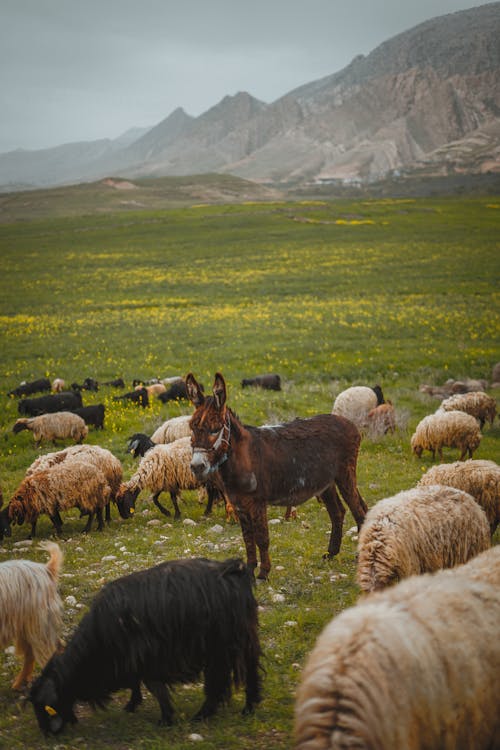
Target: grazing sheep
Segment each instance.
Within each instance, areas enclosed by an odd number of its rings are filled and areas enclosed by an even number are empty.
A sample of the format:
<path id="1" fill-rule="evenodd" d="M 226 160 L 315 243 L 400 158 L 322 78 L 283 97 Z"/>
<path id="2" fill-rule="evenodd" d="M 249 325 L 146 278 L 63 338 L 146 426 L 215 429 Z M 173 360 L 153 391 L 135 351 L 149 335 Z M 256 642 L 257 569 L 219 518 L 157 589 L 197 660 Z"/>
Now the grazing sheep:
<path id="1" fill-rule="evenodd" d="M 153 397 L 166 392 L 168 388 L 162 383 L 154 383 L 146 385 L 139 384 L 135 386 L 135 390 L 141 390 L 143 387 L 147 390 L 149 398 L 153 398 Z"/>
<path id="2" fill-rule="evenodd" d="M 61 378 L 57 378 L 53 380 L 51 384 L 51 388 L 52 392 L 57 393 L 64 391 L 66 386 L 65 381 Z"/>
<path id="3" fill-rule="evenodd" d="M 451 567 L 464 562 L 490 546 L 490 529 L 485 513 L 470 495 L 460 490 L 442 485 L 431 485 L 411 489 L 380 501 L 368 511 L 363 525 L 359 533 L 358 546 L 357 581 L 363 592 L 379 590 L 409 576 Z"/>
<path id="4" fill-rule="evenodd" d="M 396 428 L 395 411 L 392 401 L 388 400 L 384 403 L 380 404 L 369 411 L 366 420 L 366 426 L 369 432 L 376 435 L 385 434 L 389 432 L 394 433 Z"/>
<path id="5" fill-rule="evenodd" d="M 106 386 L 110 386 L 119 388 L 123 388 L 125 387 L 125 383 L 123 379 L 124 378 L 119 377 L 118 378 L 102 383 L 102 385 Z"/>
<path id="6" fill-rule="evenodd" d="M 43 414 L 64 411 L 71 411 L 82 406 L 82 401 L 81 394 L 73 391 L 62 391 L 64 392 L 33 398 L 25 398 L 18 402 L 18 414 L 33 417 Z"/>
<path id="7" fill-rule="evenodd" d="M 146 452 L 139 464 L 137 470 L 127 482 L 123 482 L 115 499 L 121 516 L 126 519 L 134 512 L 135 502 L 142 489 L 150 489 L 153 493 L 152 500 L 163 514 L 169 516 L 170 512 L 157 500 L 162 491 L 169 492 L 175 512 L 175 519 L 181 518 L 177 498 L 180 490 L 194 490 L 202 486 L 201 482 L 197 480 L 190 468 L 192 457 L 191 438 L 185 437 L 168 444 L 158 444 Z M 213 502 L 217 494 L 215 486 L 210 483 L 207 487 L 209 499 L 204 515 L 209 515 L 212 509 Z"/>
<path id="8" fill-rule="evenodd" d="M 90 405 L 81 407 L 74 410 L 74 413 L 82 417 L 85 422 L 88 426 L 93 426 L 97 429 L 104 429 L 105 406 L 101 402 L 101 404 Z"/>
<path id="9" fill-rule="evenodd" d="M 160 394 L 158 397 L 163 403 L 167 403 L 168 401 L 175 400 L 190 399 L 187 393 L 186 384 L 183 378 L 179 380 L 176 380 L 170 384 L 170 386 L 166 392 Z"/>
<path id="10" fill-rule="evenodd" d="M 367 427 L 367 418 L 370 411 L 379 405 L 385 403 L 385 400 L 380 386 L 376 384 L 373 388 L 365 386 L 353 386 L 341 392 L 335 399 L 332 410 L 332 414 L 345 417 L 353 422 L 360 429 Z"/>
<path id="11" fill-rule="evenodd" d="M 59 536 L 62 529 L 61 511 L 76 507 L 90 516 L 83 532 L 90 531 L 94 515 L 96 515 L 100 531 L 103 527 L 102 510 L 110 500 L 111 489 L 104 474 L 98 467 L 83 459 L 79 460 L 76 457 L 68 463 L 64 461 L 26 476 L 12 496 L 8 507 L 10 523 L 21 525 L 25 522 L 31 523 L 31 532 L 29 538 L 34 538 L 36 531 L 38 517 L 43 513 L 48 514 Z"/>
<path id="12" fill-rule="evenodd" d="M 263 375 L 242 379 L 241 384 L 242 388 L 253 386 L 271 390 L 280 391 L 281 389 L 281 377 L 277 374 L 267 374 Z"/>
<path id="13" fill-rule="evenodd" d="M 45 414 L 30 418 L 21 418 L 17 420 L 13 427 L 13 432 L 16 434 L 23 430 L 28 430 L 32 432 L 37 447 L 39 447 L 43 441 L 55 443 L 59 439 L 70 439 L 77 443 L 81 442 L 88 436 L 88 428 L 84 420 L 76 414 L 68 411 L 63 411 Z"/>
<path id="14" fill-rule="evenodd" d="M 130 401 L 141 406 L 145 408 L 149 406 L 149 401 L 148 392 L 145 387 L 142 387 L 137 390 L 132 391 L 119 396 L 114 396 L 112 401 L 118 401 L 122 400 L 126 401 Z"/>
<path id="15" fill-rule="evenodd" d="M 375 750 L 493 750 L 500 747 L 500 712 L 497 707 L 500 669 L 500 640 L 497 635 L 500 618 L 500 545 L 463 565 L 445 571 L 413 577 L 388 590 L 365 598 L 333 619 L 323 630 L 307 660 L 296 694 L 294 732 L 294 750 L 343 750 L 358 748 Z"/>
<path id="16" fill-rule="evenodd" d="M 50 556 L 48 563 L 43 564 L 27 560 L 10 560 L 0 564 L 0 651 L 15 642 L 17 655 L 23 655 L 24 663 L 21 671 L 12 684 L 13 690 L 20 690 L 30 679 L 36 662 L 43 666 L 62 645 L 60 637 L 62 626 L 62 603 L 57 590 L 58 580 L 64 554 L 56 543 L 46 542 L 39 546 L 49 552 Z"/>
<path id="17" fill-rule="evenodd" d="M 99 390 L 99 386 L 98 381 L 92 378 L 88 377 L 84 379 L 83 384 L 73 383 L 71 385 L 72 390 L 77 391 L 86 390 L 96 392 Z"/>
<path id="18" fill-rule="evenodd" d="M 131 697 L 124 710 L 133 713 L 142 701 L 141 682 L 157 699 L 161 712 L 160 725 L 172 725 L 174 713 L 169 691 L 177 684 L 193 684 L 203 675 L 205 700 L 194 718 L 205 719 L 215 714 L 220 704 L 229 702 L 233 687 L 244 686 L 246 699 L 242 714 L 250 714 L 261 699 L 260 649 L 257 604 L 252 589 L 252 576 L 241 559 L 218 561 L 197 558 L 170 561 L 116 579 L 105 585 L 95 598 L 70 639 L 63 653 L 54 655 L 32 687 L 29 695 L 41 730 L 46 734 L 58 734 L 68 722 L 77 722 L 73 708 L 77 700 L 103 707 L 114 692 L 122 688 L 131 688 Z"/>
<path id="19" fill-rule="evenodd" d="M 489 522 L 491 535 L 493 535 L 500 521 L 500 467 L 494 461 L 469 459 L 463 462 L 459 461 L 449 464 L 441 464 L 430 468 L 419 481 L 418 486 L 435 485 L 439 484 L 454 487 L 467 493 L 472 496 L 485 512 Z"/>
<path id="20" fill-rule="evenodd" d="M 22 383 L 8 393 L 8 397 L 21 397 L 31 395 L 38 392 L 51 391 L 51 381 L 47 378 L 41 378 L 34 381 Z"/>
<path id="21" fill-rule="evenodd" d="M 183 437 L 190 437 L 191 433 L 190 424 L 191 415 L 182 415 L 167 420 L 156 430 L 150 438 L 143 433 L 136 433 L 129 438 L 128 450 L 136 457 L 139 455 L 144 456 L 145 452 L 157 444 L 167 444 Z"/>
<path id="22" fill-rule="evenodd" d="M 430 450 L 434 461 L 437 449 L 440 460 L 443 460 L 442 447 L 456 448 L 460 449 L 460 460 L 464 459 L 467 453 L 470 459 L 479 445 L 482 437 L 477 419 L 461 411 L 438 411 L 436 413 L 426 416 L 419 422 L 411 439 L 411 450 L 420 458 L 424 450 Z"/>
<path id="23" fill-rule="evenodd" d="M 482 379 L 467 379 L 463 380 L 457 380 L 451 379 L 447 380 L 445 384 L 441 386 L 436 386 L 425 384 L 420 385 L 419 391 L 440 399 L 447 398 L 455 394 L 461 394 L 474 391 L 484 391 L 488 386 L 487 381 Z"/>
<path id="24" fill-rule="evenodd" d="M 479 421 L 481 430 L 487 420 L 492 426 L 497 411 L 496 400 L 482 391 L 476 391 L 463 394 L 456 394 L 444 400 L 441 404 L 439 410 L 450 411 L 462 411 L 474 417 Z"/>

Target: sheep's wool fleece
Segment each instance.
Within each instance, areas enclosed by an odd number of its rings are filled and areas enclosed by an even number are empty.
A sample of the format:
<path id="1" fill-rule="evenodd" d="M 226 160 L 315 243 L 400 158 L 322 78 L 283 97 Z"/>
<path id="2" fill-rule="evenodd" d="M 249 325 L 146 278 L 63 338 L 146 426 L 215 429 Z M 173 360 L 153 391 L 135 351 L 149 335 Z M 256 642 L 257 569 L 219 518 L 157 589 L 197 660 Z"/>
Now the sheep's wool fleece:
<path id="1" fill-rule="evenodd" d="M 377 395 L 372 388 L 365 386 L 353 386 L 339 393 L 334 402 L 332 413 L 350 419 L 358 428 L 365 427 L 368 413 L 378 405 Z"/>
<path id="2" fill-rule="evenodd" d="M 190 468 L 192 453 L 191 440 L 188 436 L 167 444 L 159 444 L 149 450 L 141 460 L 136 472 L 124 485 L 130 490 L 147 488 L 154 491 L 168 490 L 170 486 L 175 489 L 197 489 L 199 484 Z"/>
<path id="3" fill-rule="evenodd" d="M 384 592 L 370 595 L 332 620 L 322 632 L 306 664 L 297 693 L 295 709 L 295 750 L 343 750 L 349 748 L 377 750 L 489 750 L 500 747 L 500 712 L 497 707 L 500 669 L 500 641 L 498 634 L 500 611 L 500 545 L 468 563 L 448 571 L 413 577 Z"/>

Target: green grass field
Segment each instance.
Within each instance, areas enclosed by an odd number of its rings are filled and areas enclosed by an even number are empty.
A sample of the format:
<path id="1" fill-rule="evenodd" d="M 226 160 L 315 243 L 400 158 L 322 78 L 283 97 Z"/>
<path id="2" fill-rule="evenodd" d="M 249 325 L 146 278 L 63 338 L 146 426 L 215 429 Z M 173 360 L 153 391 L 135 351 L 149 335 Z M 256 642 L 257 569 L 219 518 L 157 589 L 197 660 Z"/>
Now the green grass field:
<path id="1" fill-rule="evenodd" d="M 0 320 L 2 400 L 0 446 L 0 483 L 6 503 L 36 456 L 54 449 L 51 444 L 36 450 L 30 432 L 12 433 L 18 403 L 6 394 L 21 381 L 45 376 L 80 382 L 87 376 L 103 381 L 122 376 L 130 391 L 133 378 L 163 377 L 191 372 L 210 390 L 215 372 L 222 371 L 228 384 L 228 403 L 246 423 L 259 424 L 330 411 L 336 394 L 350 385 L 379 383 L 397 408 L 398 430 L 394 436 L 362 440 L 357 481 L 368 504 L 412 486 L 432 463 L 428 453 L 420 461 L 410 454 L 409 441 L 417 421 L 437 408 L 438 402 L 419 392 L 420 383 L 442 384 L 447 378 L 478 377 L 490 379 L 492 365 L 500 359 L 500 198 L 488 198 L 349 201 L 255 202 L 116 212 L 76 211 L 73 197 L 66 213 L 0 224 Z M 270 508 L 272 577 L 257 586 L 265 670 L 263 702 L 252 718 L 240 717 L 244 697 L 240 694 L 211 721 L 199 725 L 189 720 L 202 701 L 200 684 L 175 690 L 177 721 L 171 729 L 157 727 L 158 707 L 150 695 L 134 716 L 122 713 L 126 693 L 115 695 L 106 712 L 79 708 L 80 722 L 54 741 L 41 738 L 31 708 L 9 689 L 18 665 L 12 653 L 0 653 L 0 748 L 50 747 L 126 750 L 200 747 L 209 750 L 290 749 L 294 691 L 305 659 L 322 627 L 338 612 L 356 602 L 355 564 L 356 534 L 345 535 L 338 559 L 323 562 L 330 529 L 325 509 L 314 500 L 300 507 L 297 521 L 283 522 L 283 509 Z M 207 522 L 195 492 L 185 492 L 181 510 L 196 525 L 168 522 L 142 495 L 134 519 L 122 522 L 114 508 L 112 524 L 101 533 L 79 534 L 84 524 L 76 511 L 66 514 L 61 545 L 66 553 L 60 593 L 77 601 L 65 605 L 64 624 L 67 638 L 103 582 L 170 558 L 200 555 L 221 558 L 244 554 L 239 526 L 225 523 L 221 506 Z M 126 452 L 128 436 L 137 431 L 151 433 L 165 418 L 192 411 L 188 403 L 153 404 L 147 410 L 111 401 L 119 391 L 103 386 L 97 394 L 83 394 L 85 403 L 105 402 L 107 412 L 104 432 L 90 431 L 88 441 L 110 449 L 123 463 L 126 479 L 134 472 L 135 460 Z M 0 545 L 0 562 L 14 557 L 47 558 L 35 543 L 25 546 L 30 527 L 22 526 Z M 241 377 L 277 371 L 285 384 L 281 393 L 240 389 Z M 500 460 L 500 422 L 486 429 L 475 457 Z M 50 521 L 40 519 L 38 540 L 52 536 Z M 445 461 L 457 460 L 457 450 L 445 448 Z M 348 513 L 345 532 L 354 524 Z"/>

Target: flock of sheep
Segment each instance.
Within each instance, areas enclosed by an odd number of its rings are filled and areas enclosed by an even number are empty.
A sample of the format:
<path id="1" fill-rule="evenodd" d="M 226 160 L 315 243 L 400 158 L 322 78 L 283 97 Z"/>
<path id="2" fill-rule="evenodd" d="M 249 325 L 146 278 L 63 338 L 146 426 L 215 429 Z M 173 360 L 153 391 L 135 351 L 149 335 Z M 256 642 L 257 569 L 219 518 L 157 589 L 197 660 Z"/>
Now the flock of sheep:
<path id="1" fill-rule="evenodd" d="M 367 514 L 358 538 L 357 581 L 362 594 L 358 603 L 335 618 L 321 633 L 304 669 L 296 695 L 294 737 L 297 750 L 356 748 L 391 749 L 458 748 L 483 750 L 500 747 L 500 713 L 497 706 L 500 681 L 500 649 L 497 632 L 500 613 L 500 544 L 491 548 L 491 538 L 500 520 L 500 466 L 493 461 L 472 459 L 486 424 L 494 425 L 496 401 L 475 384 L 454 384 L 446 391 L 421 390 L 442 399 L 436 411 L 420 420 L 410 441 L 411 450 L 419 459 L 425 450 L 443 460 L 442 447 L 459 449 L 458 461 L 432 466 L 415 486 L 376 503 Z M 160 493 L 169 491 L 177 519 L 180 515 L 177 499 L 181 490 L 202 489 L 190 469 L 191 457 L 189 415 L 168 420 L 150 436 L 138 433 L 130 438 L 129 451 L 141 458 L 135 473 L 125 482 L 120 461 L 107 449 L 83 444 L 89 428 L 78 414 L 64 411 L 16 420 L 14 431 L 31 429 L 36 443 L 62 438 L 77 444 L 40 457 L 31 465 L 6 507 L 0 511 L 0 539 L 10 534 L 11 524 L 30 523 L 33 537 L 40 514 L 47 514 L 59 534 L 62 526 L 61 512 L 75 506 L 88 518 L 85 530 L 89 531 L 95 515 L 100 529 L 110 514 L 110 503 L 116 503 L 123 518 L 131 516 L 139 493 L 147 488 L 161 513 L 170 513 L 158 500 Z M 385 400 L 380 387 L 355 386 L 337 395 L 332 411 L 353 421 L 362 434 L 392 432 L 397 428 L 394 404 Z M 234 513 L 222 486 L 208 486 L 208 512 L 219 494 Z M 493 381 L 500 382 L 500 364 L 494 368 Z M 9 645 L 0 638 L 0 649 Z"/>

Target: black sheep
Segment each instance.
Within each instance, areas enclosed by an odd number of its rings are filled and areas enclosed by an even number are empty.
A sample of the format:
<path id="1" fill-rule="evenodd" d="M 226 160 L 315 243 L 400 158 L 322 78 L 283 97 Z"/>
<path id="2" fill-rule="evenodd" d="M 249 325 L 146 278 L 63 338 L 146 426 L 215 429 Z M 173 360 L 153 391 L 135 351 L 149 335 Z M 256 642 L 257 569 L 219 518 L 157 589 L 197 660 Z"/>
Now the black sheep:
<path id="1" fill-rule="evenodd" d="M 255 376 L 255 377 L 243 379 L 241 383 L 242 388 L 253 386 L 271 390 L 280 391 L 281 389 L 281 380 L 279 374 L 264 374 L 266 375 Z"/>
<path id="2" fill-rule="evenodd" d="M 73 411 L 82 406 L 82 398 L 80 393 L 69 391 L 64 391 L 59 393 L 31 399 L 27 398 L 23 399 L 18 402 L 18 413 L 24 415 L 32 417 L 47 413 L 53 413 L 59 411 Z"/>
<path id="3" fill-rule="evenodd" d="M 47 378 L 41 378 L 34 381 L 22 383 L 8 393 L 8 396 L 13 397 L 19 397 L 31 395 L 38 392 L 51 391 L 51 381 Z"/>
<path id="4" fill-rule="evenodd" d="M 113 397 L 113 401 L 128 400 L 139 405 L 143 407 L 149 406 L 149 398 L 147 390 L 144 386 L 143 388 L 126 393 L 122 395 Z"/>
<path id="5" fill-rule="evenodd" d="M 104 427 L 105 407 L 103 403 L 99 404 L 84 406 L 73 410 L 75 414 L 76 414 L 83 418 L 86 424 L 93 426 L 97 429 L 103 429 Z"/>
<path id="6" fill-rule="evenodd" d="M 117 579 L 105 585 L 93 601 L 89 611 L 82 619 L 63 652 L 53 655 L 31 688 L 29 698 L 33 705 L 40 729 L 47 734 L 58 734 L 68 722 L 75 723 L 74 704 L 81 700 L 95 707 L 103 707 L 114 692 L 129 687 L 132 695 L 124 710 L 133 712 L 142 701 L 141 682 L 157 698 L 161 711 L 161 725 L 171 725 L 174 713 L 169 692 L 174 685 L 196 682 L 203 672 L 205 699 L 195 718 L 203 719 L 213 715 L 221 704 L 229 700 L 233 686 L 245 686 L 246 700 L 243 713 L 251 713 L 261 697 L 257 603 L 252 591 L 252 575 L 240 558 L 221 562 L 198 558 L 170 561 Z"/>

